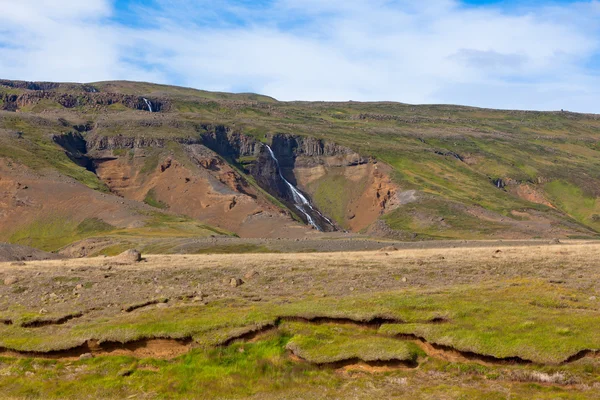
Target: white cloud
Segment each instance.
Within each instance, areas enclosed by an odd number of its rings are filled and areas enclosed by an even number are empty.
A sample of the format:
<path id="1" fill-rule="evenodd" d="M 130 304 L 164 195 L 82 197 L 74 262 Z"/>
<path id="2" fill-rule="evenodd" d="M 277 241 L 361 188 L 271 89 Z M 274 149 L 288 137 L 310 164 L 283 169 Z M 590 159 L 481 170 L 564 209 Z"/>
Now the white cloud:
<path id="1" fill-rule="evenodd" d="M 256 3 L 236 1 L 221 2 L 174 0 L 160 0 L 163 9 L 138 9 L 150 27 L 138 29 L 107 22 L 113 10 L 108 0 L 75 1 L 21 0 L 19 7 L 5 6 L 6 0 L 0 0 L 0 6 L 11 10 L 1 15 L 0 42 L 11 45 L 0 49 L 0 76 L 12 78 L 81 81 L 108 79 L 149 80 L 193 86 L 201 89 L 254 91 L 285 100 L 391 100 L 414 103 L 442 102 L 506 108 L 549 109 L 563 108 L 582 111 L 600 111 L 599 66 L 585 66 L 591 58 L 600 53 L 599 19 L 600 3 L 595 1 L 562 6 L 556 5 L 508 12 L 492 7 L 465 8 L 453 0 L 410 1 L 406 0 L 277 0 L 268 8 L 257 8 Z M 12 28 L 16 34 L 3 33 Z"/>

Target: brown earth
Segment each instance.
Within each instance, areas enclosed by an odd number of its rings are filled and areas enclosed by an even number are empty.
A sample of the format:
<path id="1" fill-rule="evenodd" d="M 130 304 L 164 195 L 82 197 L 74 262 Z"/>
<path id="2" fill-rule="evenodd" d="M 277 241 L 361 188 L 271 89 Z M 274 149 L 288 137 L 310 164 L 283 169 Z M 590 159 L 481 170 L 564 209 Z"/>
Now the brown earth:
<path id="1" fill-rule="evenodd" d="M 270 203 L 261 192 L 251 185 L 225 162 L 213 152 L 201 145 L 186 145 L 187 156 L 181 156 L 184 160 L 179 160 L 167 152 L 160 153 L 156 161 L 156 166 L 149 171 L 144 170 L 149 157 L 157 157 L 145 149 L 135 149 L 122 156 L 114 156 L 112 151 L 96 152 L 94 156 L 98 159 L 96 172 L 100 179 L 108 185 L 112 192 L 128 199 L 143 202 L 149 194 L 171 211 L 197 219 L 207 224 L 218 227 L 245 237 L 302 237 L 311 234 L 311 229 L 294 221 L 289 214 Z"/>
<path id="2" fill-rule="evenodd" d="M 18 229 L 36 222 L 50 222 L 56 219 L 72 221 L 76 224 L 87 218 L 97 218 L 115 227 L 130 228 L 143 226 L 146 218 L 140 211 L 150 209 L 142 204 L 90 189 L 81 183 L 52 171 L 33 171 L 22 165 L 0 159 L 0 228 L 0 240 L 6 240 Z"/>
<path id="3" fill-rule="evenodd" d="M 312 195 L 317 205 L 323 207 L 319 202 L 319 198 L 314 196 L 314 191 L 318 186 L 320 180 L 324 180 L 326 185 L 329 179 L 334 178 L 343 179 L 345 188 L 342 198 L 342 205 L 345 209 L 344 218 L 341 222 L 342 226 L 353 232 L 358 232 L 374 223 L 382 215 L 395 209 L 401 204 L 399 197 L 401 190 L 396 184 L 392 182 L 389 176 L 391 168 L 384 164 L 371 162 L 359 164 L 337 157 L 327 157 L 322 160 L 322 165 L 304 167 L 298 166 L 293 170 L 300 189 Z M 298 164 L 302 165 L 303 160 L 299 159 Z"/>
<path id="4" fill-rule="evenodd" d="M 25 246 L 7 244 L 5 243 L 0 243 L 0 262 L 18 261 L 51 260 L 57 259 L 62 258 L 55 254 L 45 252 Z"/>

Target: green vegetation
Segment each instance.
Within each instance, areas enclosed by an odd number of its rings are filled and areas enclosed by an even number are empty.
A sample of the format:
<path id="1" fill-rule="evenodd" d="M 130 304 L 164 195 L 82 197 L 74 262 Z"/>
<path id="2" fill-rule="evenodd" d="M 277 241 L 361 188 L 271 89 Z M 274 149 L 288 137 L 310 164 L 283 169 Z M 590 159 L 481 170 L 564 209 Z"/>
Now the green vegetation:
<path id="1" fill-rule="evenodd" d="M 155 189 L 150 189 L 144 199 L 144 203 L 145 203 L 153 207 L 161 209 L 165 209 L 169 207 L 164 203 L 163 202 L 156 199 L 156 194 L 154 190 Z"/>
<path id="2" fill-rule="evenodd" d="M 203 306 L 189 305 L 119 314 L 112 318 L 76 318 L 67 324 L 25 328 L 20 323 L 38 320 L 57 320 L 65 315 L 49 315 L 42 318 L 17 307 L 1 316 L 17 322 L 11 325 L 0 325 L 0 346 L 18 350 L 49 351 L 77 346 L 91 337 L 104 341 L 126 342 L 146 338 L 193 338 L 196 348 L 185 355 L 170 361 L 119 356 L 100 357 L 77 361 L 0 358 L 0 390 L 4 395 L 32 398 L 79 398 L 83 390 L 91 396 L 100 395 L 105 398 L 121 398 L 143 393 L 151 397 L 186 398 L 202 395 L 211 398 L 237 398 L 255 395 L 282 398 L 291 394 L 309 397 L 334 397 L 372 393 L 380 385 L 384 397 L 397 392 L 397 396 L 449 395 L 459 398 L 494 398 L 498 387 L 509 387 L 512 395 L 539 398 L 587 398 L 591 392 L 580 392 L 573 382 L 595 384 L 600 367 L 594 358 L 558 364 L 583 350 L 598 348 L 600 341 L 597 331 L 600 315 L 596 303 L 591 303 L 583 293 L 564 289 L 539 281 L 505 281 L 484 285 L 477 285 L 430 291 L 415 289 L 384 293 L 372 293 L 333 299 L 302 300 L 291 303 L 252 304 L 244 300 L 223 299 Z M 414 342 L 397 335 L 415 335 L 455 349 L 498 358 L 515 357 L 550 365 L 525 365 L 461 360 L 452 362 L 420 349 Z M 325 364 L 358 359 L 369 361 L 405 361 L 405 368 L 389 368 L 380 374 L 342 373 L 338 370 L 318 368 L 313 364 Z M 346 323 L 317 323 L 297 320 L 316 316 L 368 321 L 376 317 L 403 319 L 406 323 L 384 323 L 380 328 Z M 281 316 L 282 322 L 254 340 L 218 346 L 231 338 L 265 327 L 272 327 Z M 411 385 L 389 385 L 390 381 L 411 379 Z M 291 360 L 286 350 L 290 350 L 307 362 Z M 419 369 L 405 369 L 419 364 Z"/>
<path id="3" fill-rule="evenodd" d="M 416 362 L 418 355 L 425 355 L 417 346 L 409 342 L 400 342 L 392 338 L 379 336 L 376 331 L 366 328 L 335 324 L 329 324 L 317 325 L 304 322 L 290 322 L 283 325 L 280 330 L 291 335 L 291 339 L 286 347 L 297 356 L 314 364 L 324 364 L 350 360 L 377 361 L 400 361 L 410 363 Z"/>
<path id="4" fill-rule="evenodd" d="M 366 321 L 381 317 L 406 322 L 401 324 L 384 323 L 378 333 L 382 338 L 375 339 L 376 331 L 324 325 L 316 328 L 298 324 L 283 324 L 283 331 L 289 334 L 298 334 L 300 338 L 290 343 L 307 357 L 329 357 L 333 360 L 352 355 L 360 358 L 391 351 L 392 341 L 387 339 L 400 334 L 416 335 L 430 342 L 449 346 L 459 350 L 499 358 L 515 357 L 545 364 L 557 364 L 582 351 L 600 347 L 600 334 L 596 328 L 600 320 L 599 310 L 581 293 L 569 291 L 537 281 L 514 281 L 496 285 L 459 287 L 431 292 L 411 290 L 327 299 L 305 300 L 283 305 L 269 304 L 253 305 L 231 300 L 211 303 L 202 307 L 188 306 L 117 316 L 109 320 L 75 322 L 69 327 L 38 328 L 34 332 L 12 325 L 0 327 L 0 346 L 21 351 L 45 351 L 79 345 L 86 339 L 93 338 L 103 341 L 117 341 L 122 342 L 154 337 L 173 338 L 193 338 L 199 345 L 208 346 L 217 344 L 238 333 L 275 323 L 278 318 L 336 318 Z M 394 356 L 407 355 L 399 359 L 407 360 L 415 354 L 414 349 L 401 344 Z M 16 318 L 10 313 L 1 317 Z M 361 344 L 371 341 L 373 347 Z"/>
<path id="5" fill-rule="evenodd" d="M 554 181 L 544 185 L 549 196 L 560 208 L 564 210 L 575 219 L 580 222 L 600 230 L 600 221 L 593 216 L 600 214 L 600 203 L 597 197 L 592 197 L 586 194 L 578 187 L 572 184 L 562 181 Z"/>
<path id="6" fill-rule="evenodd" d="M 309 189 L 313 196 L 313 200 L 319 209 L 334 220 L 343 228 L 347 228 L 346 223 L 348 206 L 353 194 L 361 193 L 364 189 L 366 184 L 366 176 L 358 182 L 349 179 L 342 174 L 334 172 L 310 184 Z"/>
<path id="7" fill-rule="evenodd" d="M 10 236 L 9 242 L 33 247 L 48 251 L 55 251 L 69 244 L 82 239 L 111 231 L 114 227 L 96 218 L 92 218 L 86 219 L 79 223 L 73 221 L 66 217 L 54 216 L 50 216 L 45 219 L 36 221 L 19 229 Z"/>
<path id="8" fill-rule="evenodd" d="M 98 90 L 152 98 L 166 102 L 160 117 L 148 120 L 146 114 L 115 103 L 103 110 L 83 105 L 77 108 L 78 115 L 49 98 L 18 113 L 2 112 L 0 120 L 0 155 L 36 169 L 53 168 L 97 190 L 107 190 L 94 174 L 74 164 L 51 139 L 51 134 L 60 134 L 72 128 L 59 122 L 81 119 L 94 124 L 94 135 L 166 140 L 165 147 L 149 150 L 141 170 L 141 174 L 149 174 L 157 168 L 161 156 L 168 152 L 184 163 L 189 162 L 178 141 L 198 140 L 201 134 L 223 126 L 234 132 L 248 135 L 267 143 L 274 134 L 310 136 L 346 146 L 365 156 L 387 163 L 393 168 L 391 175 L 402 190 L 417 189 L 420 204 L 405 205 L 384 219 L 390 227 L 420 238 L 482 238 L 492 234 L 501 236 L 515 227 L 511 222 L 544 216 L 550 224 L 578 236 L 595 236 L 600 226 L 596 202 L 600 194 L 600 169 L 598 144 L 600 140 L 600 122 L 595 116 L 567 113 L 504 111 L 442 105 L 415 106 L 395 103 L 325 103 L 279 102 L 268 97 L 251 94 L 213 93 L 184 88 L 133 82 L 103 82 L 95 84 Z M 349 198 L 362 184 L 331 173 L 308 187 L 317 205 L 344 227 Z M 518 188 L 525 183 L 556 208 L 536 203 L 536 198 L 522 194 Z M 55 91 L 82 96 L 81 86 L 65 84 Z M 254 162 L 253 157 L 245 157 L 232 164 L 240 172 L 242 166 Z M 0 93 L 22 93 L 19 89 L 1 87 Z M 509 185 L 499 189 L 492 182 L 498 178 Z M 21 140 L 9 135 L 22 131 Z M 277 200 L 267 196 L 277 206 L 284 207 Z M 122 156 L 123 150 L 116 150 L 115 156 Z M 39 107 L 49 111 L 38 114 Z M 101 118 L 104 112 L 112 118 Z"/>

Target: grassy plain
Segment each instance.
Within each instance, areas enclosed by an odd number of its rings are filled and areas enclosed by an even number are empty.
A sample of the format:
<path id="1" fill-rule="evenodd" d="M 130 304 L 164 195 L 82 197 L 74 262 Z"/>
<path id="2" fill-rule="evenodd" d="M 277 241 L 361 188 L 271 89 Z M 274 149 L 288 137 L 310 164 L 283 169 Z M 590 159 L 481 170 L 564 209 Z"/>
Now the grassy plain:
<path id="1" fill-rule="evenodd" d="M 299 254 L 225 254 L 146 256 L 147 262 L 126 265 L 113 258 L 30 262 L 25 265 L 0 264 L 0 275 L 16 279 L 0 288 L 0 344 L 4 358 L 0 359 L 0 392 L 7 398 L 83 398 L 160 398 L 361 398 L 386 397 L 431 399 L 436 398 L 598 398 L 600 384 L 599 337 L 597 327 L 600 322 L 599 244 L 576 241 L 551 245 L 524 242 L 513 246 L 491 241 L 463 248 L 453 246 L 351 253 Z"/>

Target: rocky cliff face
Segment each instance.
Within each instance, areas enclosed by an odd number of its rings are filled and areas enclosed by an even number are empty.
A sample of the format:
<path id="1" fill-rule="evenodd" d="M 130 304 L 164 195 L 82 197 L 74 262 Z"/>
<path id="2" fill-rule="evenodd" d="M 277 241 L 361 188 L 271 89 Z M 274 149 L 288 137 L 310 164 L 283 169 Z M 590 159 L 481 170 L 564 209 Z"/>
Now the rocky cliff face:
<path id="1" fill-rule="evenodd" d="M 262 150 L 263 145 L 253 138 L 235 131 L 228 127 L 221 125 L 202 125 L 203 134 L 201 132 L 202 144 L 226 158 L 234 160 L 244 156 L 258 156 Z"/>
<path id="2" fill-rule="evenodd" d="M 61 135 L 54 135 L 52 138 L 54 142 L 64 148 L 67 155 L 71 160 L 80 166 L 85 168 L 90 171 L 95 172 L 95 167 L 94 163 L 87 155 L 88 150 L 87 143 L 81 133 L 77 132 L 71 132 Z"/>
<path id="3" fill-rule="evenodd" d="M 9 111 L 16 111 L 22 108 L 30 106 L 34 106 L 44 100 L 51 100 L 61 105 L 66 108 L 73 108 L 83 106 L 93 108 L 104 107 L 116 104 L 121 104 L 131 109 L 149 111 L 148 106 L 143 97 L 113 93 L 100 93 L 92 92 L 75 95 L 42 90 L 33 90 L 19 95 L 13 94 L 6 94 L 0 95 L 3 104 L 1 109 Z M 170 104 L 163 100 L 148 98 L 147 100 L 151 103 L 153 112 L 157 112 L 166 111 L 170 108 Z"/>
<path id="4" fill-rule="evenodd" d="M 270 155 L 265 145 L 252 138 L 223 127 L 217 127 L 208 130 L 203 136 L 203 143 L 219 154 L 235 162 L 241 157 L 254 157 L 254 162 L 245 165 L 246 172 L 253 176 L 257 183 L 271 194 L 282 201 L 291 209 L 297 211 L 296 199 L 285 180 L 300 189 L 307 198 L 313 198 L 313 210 L 309 208 L 308 212 L 318 225 L 326 230 L 330 230 L 334 227 L 316 206 L 321 205 L 336 211 L 336 222 L 352 230 L 361 230 L 391 208 L 397 190 L 385 173 L 377 169 L 375 161 L 360 155 L 348 148 L 328 141 L 311 137 L 278 134 L 272 137 L 270 145 L 277 162 Z M 329 181 L 335 182 L 336 188 L 352 195 L 331 193 L 324 188 L 331 185 Z M 363 210 L 364 218 L 356 218 L 356 214 Z M 306 217 L 301 212 L 298 216 Z M 330 206 L 332 201 L 337 204 Z M 345 182 L 342 186 L 339 181 Z M 279 171 L 285 179 L 281 178 Z"/>
<path id="5" fill-rule="evenodd" d="M 187 138 L 165 139 L 157 138 L 133 137 L 120 135 L 114 136 L 92 135 L 86 138 L 88 151 L 100 151 L 122 149 L 160 148 L 164 148 L 169 141 L 174 141 L 180 144 L 186 144 L 188 145 L 201 143 L 201 139 Z"/>
<path id="6" fill-rule="evenodd" d="M 231 210 L 236 209 L 241 198 L 256 199 L 256 195 L 236 172 L 225 168 L 223 159 L 213 157 L 199 156 L 201 148 L 214 153 L 235 164 L 254 179 L 260 187 L 285 204 L 306 222 L 312 221 L 321 229 L 328 231 L 336 229 L 336 225 L 352 230 L 360 230 L 376 220 L 393 202 L 395 187 L 376 165 L 376 161 L 361 156 L 348 148 L 331 142 L 315 138 L 279 134 L 271 138 L 271 146 L 275 160 L 271 155 L 266 145 L 251 137 L 226 126 L 206 124 L 192 127 L 200 135 L 196 137 L 168 139 L 138 136 L 105 136 L 98 133 L 103 129 L 93 129 L 84 136 L 76 130 L 54 138 L 55 142 L 63 147 L 72 160 L 92 171 L 98 168 L 97 174 L 111 187 L 121 194 L 131 192 L 126 182 L 135 182 L 135 187 L 147 187 L 137 168 L 113 155 L 113 150 L 124 149 L 136 150 L 153 149 L 167 149 L 169 141 L 183 145 L 191 160 L 204 170 L 212 171 L 211 176 L 230 189 L 230 204 Z M 311 204 L 300 208 L 299 198 L 289 184 L 300 190 L 300 194 L 308 199 Z M 172 164 L 173 160 L 167 160 L 164 169 L 161 163 L 161 177 Z M 169 121 L 143 121 L 148 124 L 165 124 Z M 143 199 L 143 193 L 138 190 L 133 197 Z M 182 208 L 187 214 L 196 216 L 192 211 Z M 169 191 L 169 182 L 165 181 L 165 192 Z M 170 199 L 164 201 L 170 204 L 179 204 Z M 124 176 L 118 175 L 121 171 L 128 171 Z M 194 198 L 204 198 L 199 193 Z M 338 224 L 331 223 L 332 216 Z M 182 172 L 182 164 L 177 164 Z M 202 209 L 208 210 L 210 204 Z M 365 217 L 358 218 L 358 213 Z"/>
<path id="7" fill-rule="evenodd" d="M 359 165 L 368 163 L 369 159 L 361 156 L 348 148 L 335 143 L 311 137 L 294 136 L 286 135 L 275 135 L 272 139 L 272 148 L 279 161 L 282 169 L 293 168 L 300 165 L 307 166 L 321 165 L 332 162 L 341 166 Z"/>

